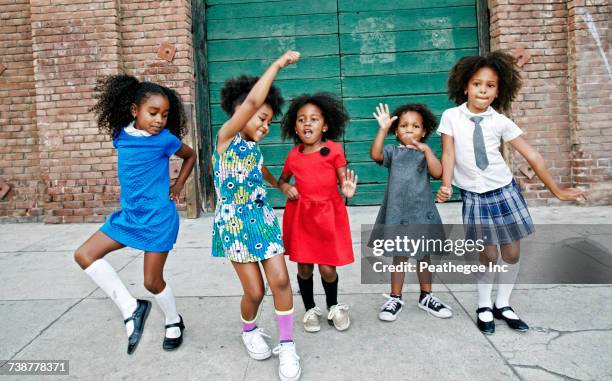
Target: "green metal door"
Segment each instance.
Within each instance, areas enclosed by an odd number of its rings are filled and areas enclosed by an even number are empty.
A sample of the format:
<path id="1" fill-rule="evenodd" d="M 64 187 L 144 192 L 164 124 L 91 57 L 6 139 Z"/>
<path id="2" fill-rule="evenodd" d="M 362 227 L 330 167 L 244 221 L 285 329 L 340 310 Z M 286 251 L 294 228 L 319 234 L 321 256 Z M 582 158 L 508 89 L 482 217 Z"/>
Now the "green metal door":
<path id="1" fill-rule="evenodd" d="M 385 102 L 392 108 L 407 102 L 421 102 L 427 104 L 439 118 L 444 109 L 452 106 L 446 95 L 447 74 L 453 63 L 461 56 L 478 53 L 476 2 L 467 0 L 395 0 L 383 2 L 360 0 L 297 0 L 263 1 L 251 0 L 247 3 L 234 0 L 207 0 L 206 5 L 206 34 L 211 134 L 213 139 L 226 117 L 219 104 L 219 91 L 226 79 L 243 74 L 260 75 L 275 58 L 288 49 L 298 50 L 302 55 L 300 62 L 283 70 L 275 83 L 288 100 L 304 92 L 329 91 L 341 97 L 352 119 L 342 141 L 349 165 L 359 175 L 360 183 L 355 197 L 349 200 L 348 205 L 372 205 L 381 203 L 386 182 L 387 172 L 369 159 L 369 147 L 378 127 L 372 116 L 376 103 Z M 261 146 L 266 164 L 277 177 L 287 153 L 294 144 L 281 141 L 279 125 L 275 122 Z M 274 206 L 283 206 L 285 198 L 277 189 L 270 189 L 269 197 Z M 428 143 L 440 155 L 440 139 L 432 134 Z M 434 193 L 439 185 L 435 180 Z"/>

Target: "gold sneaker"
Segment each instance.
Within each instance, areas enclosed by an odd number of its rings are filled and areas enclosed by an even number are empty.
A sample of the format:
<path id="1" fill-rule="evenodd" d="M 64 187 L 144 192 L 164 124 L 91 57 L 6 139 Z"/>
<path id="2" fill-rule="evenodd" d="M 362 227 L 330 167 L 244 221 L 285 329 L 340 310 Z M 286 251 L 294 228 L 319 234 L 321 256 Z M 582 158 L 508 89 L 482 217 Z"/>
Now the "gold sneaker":
<path id="1" fill-rule="evenodd" d="M 310 309 L 306 311 L 302 320 L 304 325 L 304 331 L 313 333 L 320 331 L 321 328 L 319 320 L 319 316 L 322 316 L 322 312 L 319 307 L 315 307 Z"/>
<path id="2" fill-rule="evenodd" d="M 333 326 L 339 331 L 343 331 L 349 328 L 350 324 L 350 320 L 348 311 L 349 309 L 348 305 L 340 303 L 330 307 L 328 315 L 328 323 Z"/>

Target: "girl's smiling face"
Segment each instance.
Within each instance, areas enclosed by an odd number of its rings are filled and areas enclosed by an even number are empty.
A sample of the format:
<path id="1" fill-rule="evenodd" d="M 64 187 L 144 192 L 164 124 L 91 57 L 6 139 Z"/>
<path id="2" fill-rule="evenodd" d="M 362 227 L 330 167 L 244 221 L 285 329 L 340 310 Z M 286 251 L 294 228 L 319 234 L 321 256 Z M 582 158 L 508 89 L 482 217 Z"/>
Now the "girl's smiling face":
<path id="1" fill-rule="evenodd" d="M 407 111 L 402 113 L 399 119 L 395 134 L 399 142 L 404 145 L 411 145 L 410 141 L 412 138 L 420 142 L 426 134 L 426 131 L 423 124 L 423 119 L 420 113 L 413 111 Z"/>
<path id="2" fill-rule="evenodd" d="M 241 132 L 242 137 L 247 139 L 246 140 L 258 142 L 260 141 L 268 134 L 273 116 L 273 111 L 271 106 L 267 104 L 263 104 L 251 118 L 247 123 L 245 127 Z"/>
<path id="3" fill-rule="evenodd" d="M 496 71 L 488 67 L 483 67 L 476 72 L 470 79 L 465 90 L 468 97 L 467 106 L 470 111 L 474 113 L 485 112 L 498 95 L 499 79 Z"/>
<path id="4" fill-rule="evenodd" d="M 152 135 L 158 135 L 165 127 L 167 122 L 170 105 L 168 99 L 164 95 L 155 93 L 147 97 L 146 100 L 139 105 L 133 104 L 131 108 L 131 113 L 135 120 L 135 128 L 145 131 Z"/>
<path id="5" fill-rule="evenodd" d="M 298 136 L 304 145 L 309 146 L 313 146 L 317 145 L 322 141 L 324 132 L 326 132 L 328 128 L 321 111 L 319 107 L 311 103 L 307 103 L 299 109 L 297 113 L 295 131 Z"/>

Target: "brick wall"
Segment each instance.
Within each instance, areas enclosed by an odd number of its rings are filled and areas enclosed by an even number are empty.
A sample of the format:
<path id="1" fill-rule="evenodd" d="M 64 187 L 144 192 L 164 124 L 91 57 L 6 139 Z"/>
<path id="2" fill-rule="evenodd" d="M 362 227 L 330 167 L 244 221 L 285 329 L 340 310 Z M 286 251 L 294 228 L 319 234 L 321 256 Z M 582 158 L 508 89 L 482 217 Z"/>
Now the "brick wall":
<path id="1" fill-rule="evenodd" d="M 522 0 L 493 0 L 489 2 L 491 26 L 491 50 L 500 49 L 510 51 L 521 48 L 532 57 L 522 66 L 523 87 L 517 100 L 513 105 L 510 117 L 523 129 L 525 139 L 539 151 L 546 161 L 555 180 L 563 186 L 569 186 L 571 176 L 568 89 L 567 5 L 565 1 L 543 0 L 530 1 Z M 515 175 L 523 187 L 524 195 L 529 200 L 531 205 L 546 204 L 555 201 L 537 177 L 528 178 L 518 169 L 527 163 L 517 152 L 512 159 Z"/>
<path id="2" fill-rule="evenodd" d="M 0 78 L 0 160 L 0 179 L 9 183 L 13 191 L 0 202 L 0 222 L 43 220 L 47 223 L 80 222 L 102 222 L 110 212 L 119 206 L 119 187 L 117 177 L 116 155 L 109 137 L 100 133 L 89 110 L 94 103 L 93 90 L 98 77 L 123 72 L 174 88 L 184 99 L 189 116 L 194 95 L 191 37 L 191 10 L 189 1 L 117 0 L 35 0 L 18 2 L 1 0 L 2 46 L 5 53 L 0 62 L 8 68 Z M 159 46 L 164 40 L 178 47 L 173 62 L 162 61 L 156 54 Z M 192 214 L 195 209 L 195 189 L 193 175 L 184 189 L 192 205 L 179 204 L 180 209 L 191 206 Z M 176 160 L 172 166 L 174 176 L 179 172 Z M 194 139 L 187 137 L 184 141 L 193 147 Z"/>
<path id="3" fill-rule="evenodd" d="M 570 84 L 569 88 L 570 128 L 573 146 L 572 157 L 572 180 L 575 185 L 590 189 L 592 203 L 612 203 L 612 121 L 612 72 L 610 58 L 610 47 L 611 34 L 610 29 L 612 4 L 603 0 L 586 1 L 582 0 L 568 2 L 568 20 L 569 70 Z"/>
<path id="4" fill-rule="evenodd" d="M 38 137 L 34 102 L 35 88 L 31 39 L 30 10 L 29 1 L 0 0 L 0 49 L 2 53 L 0 62 L 6 69 L 0 76 L 0 179 L 10 186 L 11 191 L 0 202 L 0 220 L 9 221 L 39 221 L 42 214 L 42 196 L 44 192 L 39 172 Z"/>
<path id="5" fill-rule="evenodd" d="M 119 72 L 121 68 L 120 35 L 117 23 L 118 9 L 114 0 L 97 0 L 93 1 L 67 1 L 62 5 L 50 5 L 50 1 L 31 1 L 32 47 L 35 61 L 34 72 L 36 91 L 36 114 L 40 140 L 39 144 L 41 177 L 47 186 L 44 221 L 48 223 L 103 221 L 105 215 L 116 207 L 118 190 L 116 175 L 116 167 L 112 146 L 107 137 L 99 133 L 92 117 L 88 110 L 94 103 L 92 90 L 98 77 Z"/>
<path id="6" fill-rule="evenodd" d="M 174 88 L 182 97 L 192 121 L 195 93 L 191 27 L 191 3 L 187 0 L 0 0 L 0 63 L 8 69 L 0 75 L 0 180 L 10 184 L 11 192 L 0 201 L 0 222 L 43 220 L 48 223 L 103 221 L 108 213 L 118 207 L 119 189 L 116 173 L 116 157 L 109 138 L 99 133 L 88 110 L 93 103 L 92 91 L 97 77 L 124 72 Z M 491 48 L 509 50 L 521 47 L 532 57 L 522 66 L 524 87 L 510 115 L 526 133 L 526 137 L 544 156 L 556 181 L 565 186 L 572 184 L 587 187 L 593 192 L 592 202 L 611 203 L 612 199 L 612 125 L 610 121 L 612 78 L 609 65 L 610 6 L 603 0 L 489 0 Z M 514 156 L 513 168 L 531 204 L 547 204 L 555 201 L 537 178 L 529 179 L 518 171 L 525 164 L 522 158 Z M 192 175 L 186 187 L 186 202 L 180 206 L 195 215 L 199 207 L 196 183 Z M 157 48 L 164 41 L 176 46 L 177 52 L 172 63 L 157 58 Z M 194 128 L 184 141 L 196 148 L 197 132 Z"/>

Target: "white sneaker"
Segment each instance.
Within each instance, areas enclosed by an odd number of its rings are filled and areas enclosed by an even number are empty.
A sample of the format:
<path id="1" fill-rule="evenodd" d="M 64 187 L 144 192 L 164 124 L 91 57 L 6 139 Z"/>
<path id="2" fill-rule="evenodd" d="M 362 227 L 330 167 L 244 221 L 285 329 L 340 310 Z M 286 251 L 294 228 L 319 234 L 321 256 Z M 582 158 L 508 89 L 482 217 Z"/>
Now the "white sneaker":
<path id="1" fill-rule="evenodd" d="M 387 294 L 383 294 L 384 297 L 388 298 L 386 302 L 382 305 L 381 310 L 379 314 L 379 320 L 391 322 L 396 320 L 398 315 L 401 311 L 404 304 L 400 297 L 393 297 Z"/>
<path id="2" fill-rule="evenodd" d="M 349 307 L 345 304 L 340 303 L 330 307 L 328 315 L 328 320 L 329 324 L 334 326 L 338 331 L 343 331 L 349 328 L 350 324 L 350 320 L 348 311 Z"/>
<path id="3" fill-rule="evenodd" d="M 279 356 L 279 376 L 282 381 L 295 381 L 299 379 L 301 375 L 300 357 L 297 354 L 295 344 L 291 342 L 292 343 L 283 343 L 274 348 L 273 353 Z"/>
<path id="4" fill-rule="evenodd" d="M 319 316 L 322 316 L 322 312 L 319 307 L 315 307 L 310 309 L 306 311 L 303 318 L 304 330 L 308 332 L 312 332 L 312 333 L 320 331 L 321 328 L 319 320 Z"/>
<path id="5" fill-rule="evenodd" d="M 271 350 L 263 337 L 270 338 L 261 328 L 257 328 L 251 331 L 242 333 L 242 340 L 247 350 L 250 357 L 256 360 L 265 360 L 271 356 Z"/>
<path id="6" fill-rule="evenodd" d="M 447 305 L 434 296 L 430 292 L 418 303 L 418 307 L 422 309 L 439 318 L 449 318 L 453 315 L 451 307 Z"/>

